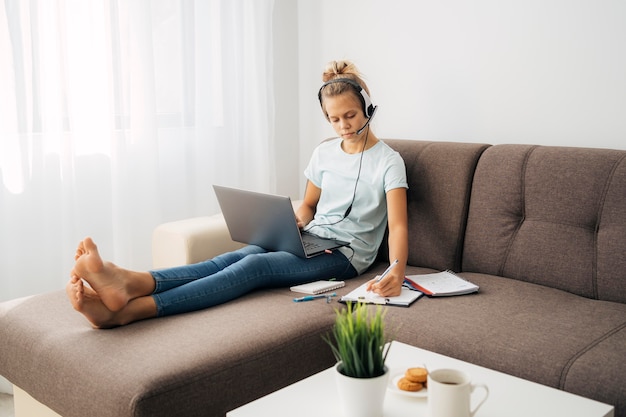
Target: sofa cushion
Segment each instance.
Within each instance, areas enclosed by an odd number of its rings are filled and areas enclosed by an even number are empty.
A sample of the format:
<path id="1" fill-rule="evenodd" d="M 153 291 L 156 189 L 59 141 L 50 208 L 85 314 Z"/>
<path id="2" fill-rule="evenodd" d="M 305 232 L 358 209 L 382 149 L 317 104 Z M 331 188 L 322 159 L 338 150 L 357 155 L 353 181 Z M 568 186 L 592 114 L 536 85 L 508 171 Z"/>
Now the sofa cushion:
<path id="1" fill-rule="evenodd" d="M 463 257 L 463 270 L 513 278 L 561 289 L 590 298 L 626 302 L 626 192 L 626 151 L 522 145 L 496 145 L 484 152 L 476 169 L 470 205 Z"/>
<path id="2" fill-rule="evenodd" d="M 408 263 L 441 270 L 450 269 L 458 271 L 461 266 L 461 256 L 474 169 L 483 151 L 490 146 L 485 144 L 394 140 L 384 140 L 387 144 L 400 153 L 405 162 L 409 187 L 407 196 L 409 223 L 409 256 Z M 380 251 L 381 257 L 385 260 L 388 252 L 385 239 Z"/>

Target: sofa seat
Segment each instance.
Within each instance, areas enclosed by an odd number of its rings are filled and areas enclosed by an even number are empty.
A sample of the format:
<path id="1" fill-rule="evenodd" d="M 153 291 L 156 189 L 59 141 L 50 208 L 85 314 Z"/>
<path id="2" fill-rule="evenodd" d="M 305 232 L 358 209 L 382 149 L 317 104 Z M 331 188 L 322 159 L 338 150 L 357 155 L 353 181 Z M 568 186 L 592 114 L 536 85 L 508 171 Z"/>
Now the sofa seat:
<path id="1" fill-rule="evenodd" d="M 456 297 L 423 297 L 410 309 L 389 309 L 387 318 L 392 327 L 397 326 L 397 340 L 426 349 L 616 406 L 618 410 L 626 410 L 626 385 L 623 381 L 626 346 L 626 304 L 589 299 L 561 290 L 492 275 L 473 273 L 458 274 L 481 287 L 478 293 Z M 424 269 L 408 269 L 407 273 L 426 273 Z"/>
<path id="2" fill-rule="evenodd" d="M 0 318 L 3 324 L 10 323 L 10 327 L 3 329 L 0 341 L 0 367 L 4 376 L 14 384 L 63 417 L 81 417 L 95 415 L 102 417 L 141 416 L 223 416 L 227 411 L 331 366 L 334 361 L 330 350 L 319 335 L 329 329 L 334 319 L 333 305 L 324 303 L 293 303 L 293 294 L 288 289 L 262 291 L 250 294 L 232 302 L 203 311 L 136 323 L 124 327 L 103 331 L 93 330 L 86 320 L 72 309 L 63 290 L 0 304 Z"/>

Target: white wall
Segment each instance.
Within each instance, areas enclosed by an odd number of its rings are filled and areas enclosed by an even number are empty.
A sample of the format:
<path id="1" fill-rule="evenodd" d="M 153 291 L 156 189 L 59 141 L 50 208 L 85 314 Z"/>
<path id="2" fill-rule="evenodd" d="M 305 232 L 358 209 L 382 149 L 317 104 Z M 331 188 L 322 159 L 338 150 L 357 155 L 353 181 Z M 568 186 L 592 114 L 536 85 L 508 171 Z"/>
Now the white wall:
<path id="1" fill-rule="evenodd" d="M 315 144 L 334 133 L 322 117 L 317 98 L 324 63 L 334 59 L 352 59 L 365 75 L 375 103 L 380 106 L 373 125 L 378 137 L 497 143 L 533 143 L 549 145 L 602 147 L 626 149 L 626 2 L 622 0 L 340 0 L 298 0 L 300 149 L 301 173 Z"/>

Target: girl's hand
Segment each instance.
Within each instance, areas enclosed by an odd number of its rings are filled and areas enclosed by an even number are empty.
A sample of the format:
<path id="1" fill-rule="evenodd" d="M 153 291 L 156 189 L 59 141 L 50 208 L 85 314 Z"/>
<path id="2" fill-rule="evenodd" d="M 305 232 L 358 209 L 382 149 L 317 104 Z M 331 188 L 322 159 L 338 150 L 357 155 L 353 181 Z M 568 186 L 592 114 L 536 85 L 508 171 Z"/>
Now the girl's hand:
<path id="1" fill-rule="evenodd" d="M 404 281 L 404 275 L 399 272 L 401 271 L 395 271 L 391 270 L 381 281 L 377 282 L 375 278 L 369 281 L 367 286 L 367 290 L 374 292 L 383 297 L 390 297 L 397 296 L 401 294 L 401 288 Z"/>
<path id="2" fill-rule="evenodd" d="M 308 223 L 305 223 L 296 213 L 296 217 L 297 225 L 299 229 L 303 229 L 306 225 Z"/>

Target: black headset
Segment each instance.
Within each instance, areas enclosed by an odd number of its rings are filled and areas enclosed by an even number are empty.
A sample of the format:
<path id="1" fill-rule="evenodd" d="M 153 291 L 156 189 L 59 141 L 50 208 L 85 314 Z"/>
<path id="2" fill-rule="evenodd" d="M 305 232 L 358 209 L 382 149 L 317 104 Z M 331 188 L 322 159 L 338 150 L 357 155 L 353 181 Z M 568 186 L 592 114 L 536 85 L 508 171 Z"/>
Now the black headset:
<path id="1" fill-rule="evenodd" d="M 318 98 L 320 102 L 320 105 L 322 105 L 322 92 L 325 87 L 331 84 L 340 83 L 344 83 L 349 85 L 357 92 L 357 96 L 361 102 L 364 114 L 368 119 L 372 117 L 376 110 L 377 106 L 374 106 L 369 96 L 363 87 L 357 82 L 350 78 L 335 78 L 330 80 L 323 84 L 319 90 L 318 94 Z"/>

